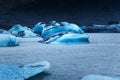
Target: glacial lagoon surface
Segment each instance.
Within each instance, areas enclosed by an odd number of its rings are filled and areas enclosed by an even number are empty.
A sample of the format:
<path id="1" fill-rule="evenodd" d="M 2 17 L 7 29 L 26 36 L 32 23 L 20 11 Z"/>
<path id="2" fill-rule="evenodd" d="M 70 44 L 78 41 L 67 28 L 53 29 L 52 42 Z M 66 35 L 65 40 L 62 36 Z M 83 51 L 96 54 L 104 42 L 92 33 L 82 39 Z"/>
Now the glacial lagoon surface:
<path id="1" fill-rule="evenodd" d="M 27 64 L 36 62 L 43 61 L 45 60 L 50 62 L 51 66 L 50 70 L 42 74 L 39 74 L 35 76 L 28 79 L 29 80 L 80 80 L 84 77 L 88 75 L 97 75 L 110 76 L 114 76 L 119 77 L 120 73 L 120 48 L 120 33 L 85 33 L 90 36 L 90 44 L 86 44 L 70 45 L 51 44 L 44 44 L 37 42 L 41 40 L 41 38 L 19 38 L 20 42 L 20 46 L 10 47 L 0 47 L 0 63 L 3 64 L 19 65 L 19 66 Z"/>

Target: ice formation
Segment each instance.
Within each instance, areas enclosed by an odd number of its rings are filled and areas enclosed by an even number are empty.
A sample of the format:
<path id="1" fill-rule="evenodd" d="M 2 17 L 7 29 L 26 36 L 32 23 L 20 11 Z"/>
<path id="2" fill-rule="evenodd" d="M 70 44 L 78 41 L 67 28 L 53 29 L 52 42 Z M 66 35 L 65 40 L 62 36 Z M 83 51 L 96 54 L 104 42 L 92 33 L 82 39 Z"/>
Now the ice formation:
<path id="1" fill-rule="evenodd" d="M 1 29 L 0 32 L 1 34 L 10 34 L 12 37 L 12 35 L 17 36 L 13 38 L 16 39 L 16 37 L 31 38 L 36 37 L 40 37 L 44 39 L 40 41 L 41 43 L 50 44 L 56 43 L 63 44 L 70 44 L 89 43 L 89 36 L 83 33 L 85 32 L 77 25 L 72 23 L 64 22 L 59 22 L 59 23 L 55 21 L 52 21 L 47 24 L 40 22 L 35 25 L 33 29 L 31 29 L 29 28 L 18 24 L 13 26 L 9 31 L 6 31 Z M 1 42 L 4 41 L 3 44 L 4 42 L 6 47 L 7 46 L 7 42 L 9 42 L 8 40 L 12 38 L 7 39 L 9 38 L 4 37 L 5 39 L 3 40 L 2 38 Z M 0 45 L 3 45 L 2 42 Z M 2 35 L 0 36 L 3 37 Z M 7 37 L 9 37 L 8 35 Z"/>
<path id="2" fill-rule="evenodd" d="M 10 34 L 10 35 L 12 34 L 8 31 L 3 29 L 0 29 L 0 34 Z"/>
<path id="3" fill-rule="evenodd" d="M 47 42 L 52 44 L 54 43 L 61 44 L 82 44 L 90 42 L 88 40 L 89 37 L 87 35 L 81 34 L 83 35 L 79 34 L 70 33 L 66 34 L 65 34 L 54 41 L 49 40 L 52 42 Z"/>
<path id="4" fill-rule="evenodd" d="M 93 32 L 91 33 L 96 32 L 106 32 L 119 33 L 120 31 L 120 22 L 119 24 L 115 24 L 101 25 L 95 25 L 85 26 L 81 26 L 82 29 L 87 32 Z"/>
<path id="5" fill-rule="evenodd" d="M 47 25 L 41 22 L 40 22 L 36 24 L 33 29 L 33 32 L 39 35 L 40 37 L 41 35 L 43 28 Z"/>
<path id="6" fill-rule="evenodd" d="M 15 36 L 7 34 L 0 34 L 0 47 L 12 46 L 16 46 L 19 45 L 19 41 Z"/>
<path id="7" fill-rule="evenodd" d="M 31 29 L 20 25 L 18 24 L 19 25 L 15 25 L 8 31 L 10 32 L 17 37 L 24 37 L 27 38 L 36 37 L 38 36 L 34 33 L 33 33 Z"/>
<path id="8" fill-rule="evenodd" d="M 25 80 L 40 73 L 45 71 L 49 69 L 50 67 L 50 65 L 48 61 L 43 61 L 35 63 L 22 66 L 10 65 L 6 65 L 0 64 L 0 80 Z"/>
<path id="9" fill-rule="evenodd" d="M 58 43 L 63 44 L 72 44 L 85 43 L 89 43 L 88 37 L 89 38 L 88 36 L 84 34 L 84 32 L 80 27 L 75 24 L 66 22 L 63 22 L 59 23 L 55 21 L 52 21 L 52 22 L 48 24 L 48 25 L 44 27 L 42 32 L 41 37 L 44 39 L 40 42 L 48 44 Z"/>
<path id="10" fill-rule="evenodd" d="M 86 76 L 82 79 L 80 80 L 120 80 L 120 78 L 116 77 L 110 77 L 98 75 L 89 75 L 87 76 Z"/>

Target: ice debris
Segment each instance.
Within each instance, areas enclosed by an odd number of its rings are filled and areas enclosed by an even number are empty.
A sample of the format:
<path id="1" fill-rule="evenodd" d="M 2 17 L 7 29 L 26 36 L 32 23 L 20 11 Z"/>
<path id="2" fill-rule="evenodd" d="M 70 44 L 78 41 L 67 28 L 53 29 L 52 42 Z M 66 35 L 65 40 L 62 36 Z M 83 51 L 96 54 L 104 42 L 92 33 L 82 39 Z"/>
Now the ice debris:
<path id="1" fill-rule="evenodd" d="M 82 29 L 86 32 L 93 32 L 91 33 L 96 32 L 106 32 L 119 33 L 120 31 L 120 23 L 117 24 L 116 22 L 116 24 L 111 22 L 107 25 L 97 25 L 93 24 L 95 25 L 85 26 L 81 26 Z"/>
<path id="2" fill-rule="evenodd" d="M 111 77 L 98 75 L 89 75 L 87 76 L 86 76 L 82 79 L 80 80 L 120 80 L 120 78 L 118 77 Z"/>
<path id="3" fill-rule="evenodd" d="M 42 72 L 43 72 L 47 71 L 50 67 L 50 63 L 47 61 L 43 61 L 35 63 L 22 66 L 10 65 L 6 65 L 0 64 L 0 80 L 25 80 Z"/>
<path id="4" fill-rule="evenodd" d="M 19 42 L 18 38 L 12 35 L 6 34 L 0 34 L 0 47 L 15 46 L 19 45 Z"/>
<path id="5" fill-rule="evenodd" d="M 17 24 L 18 25 L 15 25 L 8 31 L 17 37 L 22 37 L 27 38 L 36 37 L 38 36 L 34 33 L 32 31 L 30 28 Z"/>

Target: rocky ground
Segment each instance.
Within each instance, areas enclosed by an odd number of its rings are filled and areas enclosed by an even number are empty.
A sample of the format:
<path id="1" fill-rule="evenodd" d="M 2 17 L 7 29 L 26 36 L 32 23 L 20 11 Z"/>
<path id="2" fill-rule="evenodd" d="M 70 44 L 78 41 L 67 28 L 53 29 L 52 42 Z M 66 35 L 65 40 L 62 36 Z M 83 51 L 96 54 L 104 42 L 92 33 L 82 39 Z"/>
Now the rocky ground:
<path id="1" fill-rule="evenodd" d="M 0 50 L 0 62 L 1 64 L 5 64 L 22 65 L 30 63 L 37 62 L 45 60 L 49 61 L 51 64 L 51 69 L 48 71 L 44 73 L 40 74 L 37 75 L 28 79 L 29 80 L 79 80 L 83 77 L 87 75 L 94 74 L 104 75 L 111 76 L 119 76 L 120 74 L 119 67 L 120 69 L 120 48 L 120 44 L 119 46 L 120 40 L 119 41 L 120 34 L 118 33 L 90 33 L 88 34 L 90 37 L 90 44 L 86 44 L 70 45 L 55 45 L 41 44 L 37 42 L 38 40 L 39 42 L 40 38 L 26 38 L 28 39 L 23 38 L 19 38 L 21 41 L 21 45 L 16 47 L 1 47 Z"/>

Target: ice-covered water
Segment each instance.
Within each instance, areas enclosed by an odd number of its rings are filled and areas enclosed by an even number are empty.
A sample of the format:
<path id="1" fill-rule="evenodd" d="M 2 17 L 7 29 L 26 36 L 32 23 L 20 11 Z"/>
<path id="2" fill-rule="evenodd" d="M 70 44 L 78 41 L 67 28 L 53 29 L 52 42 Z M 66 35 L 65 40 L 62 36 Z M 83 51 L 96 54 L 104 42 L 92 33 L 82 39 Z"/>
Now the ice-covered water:
<path id="1" fill-rule="evenodd" d="M 90 44 L 69 45 L 63 45 L 51 44 L 53 45 L 46 44 L 42 44 L 38 42 L 36 42 L 40 40 L 40 38 L 33 38 L 35 39 L 28 38 L 26 39 L 22 38 L 18 38 L 21 40 L 21 44 L 20 46 L 12 47 L 1 47 L 0 50 L 0 63 L 9 64 L 23 65 L 26 64 L 41 61 L 45 60 L 49 61 L 51 65 L 51 69 L 46 73 L 48 74 L 43 74 L 41 77 L 41 74 L 35 76 L 27 80 L 68 80 L 79 80 L 87 75 L 95 75 L 114 76 L 119 76 L 120 74 L 120 34 L 118 33 L 95 33 L 89 34 L 88 33 L 86 34 L 90 36 Z"/>

